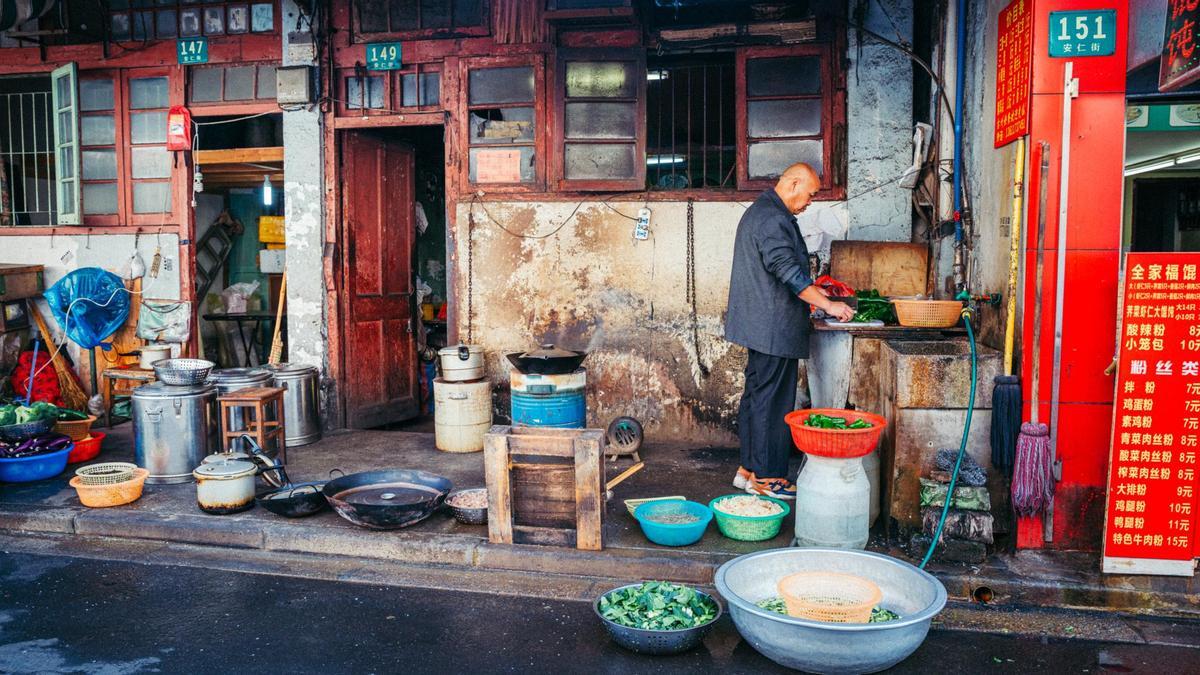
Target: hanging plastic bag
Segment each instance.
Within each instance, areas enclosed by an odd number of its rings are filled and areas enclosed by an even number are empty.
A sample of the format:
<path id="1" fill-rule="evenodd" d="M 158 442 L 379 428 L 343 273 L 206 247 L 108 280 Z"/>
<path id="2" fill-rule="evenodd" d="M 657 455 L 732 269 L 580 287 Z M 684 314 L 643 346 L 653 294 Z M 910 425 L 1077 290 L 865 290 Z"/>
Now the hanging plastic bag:
<path id="1" fill-rule="evenodd" d="M 142 339 L 155 342 L 185 343 L 190 339 L 191 316 L 191 303 L 173 300 L 144 300 L 141 304 L 137 328 L 137 336 Z"/>
<path id="2" fill-rule="evenodd" d="M 252 282 L 243 282 L 231 285 L 221 292 L 221 297 L 224 304 L 225 312 L 231 314 L 238 314 L 247 312 L 248 308 L 248 302 L 259 287 L 259 282 L 256 281 Z"/>
<path id="3" fill-rule="evenodd" d="M 127 319 L 130 307 L 130 296 L 121 279 L 117 275 L 97 267 L 80 268 L 69 273 L 43 294 L 56 320 L 70 339 L 86 350 L 99 346 L 106 350 L 111 349 L 111 344 L 102 343 L 120 328 Z"/>

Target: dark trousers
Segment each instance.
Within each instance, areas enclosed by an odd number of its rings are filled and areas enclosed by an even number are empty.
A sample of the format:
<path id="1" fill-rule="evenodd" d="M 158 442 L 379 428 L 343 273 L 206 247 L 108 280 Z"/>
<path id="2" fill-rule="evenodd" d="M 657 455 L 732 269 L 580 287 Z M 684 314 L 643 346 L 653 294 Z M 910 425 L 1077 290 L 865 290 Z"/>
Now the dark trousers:
<path id="1" fill-rule="evenodd" d="M 753 472 L 757 478 L 787 478 L 789 459 L 794 448 L 789 429 L 784 420 L 785 415 L 794 410 L 798 375 L 798 359 L 779 358 L 749 349 L 745 375 L 745 387 L 738 411 L 738 419 L 742 466 Z"/>

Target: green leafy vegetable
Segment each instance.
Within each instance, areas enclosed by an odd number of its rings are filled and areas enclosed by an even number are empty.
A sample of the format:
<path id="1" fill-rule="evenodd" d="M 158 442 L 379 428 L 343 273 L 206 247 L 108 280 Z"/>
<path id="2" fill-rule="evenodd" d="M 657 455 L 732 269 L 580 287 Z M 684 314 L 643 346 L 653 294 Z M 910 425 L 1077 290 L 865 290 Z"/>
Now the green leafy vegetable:
<path id="1" fill-rule="evenodd" d="M 843 417 L 837 417 L 820 414 L 814 414 L 806 418 L 803 424 L 810 427 L 825 429 L 843 430 L 850 429 L 867 429 L 873 426 L 870 422 L 860 419 L 850 423 Z"/>
<path id="2" fill-rule="evenodd" d="M 639 586 L 616 590 L 603 596 L 600 601 L 600 611 L 603 617 L 620 625 L 645 630 L 679 630 L 701 626 L 715 619 L 717 608 L 715 602 L 699 594 L 693 588 L 668 582 L 645 582 Z"/>
<path id="3" fill-rule="evenodd" d="M 881 321 L 885 323 L 896 323 L 893 307 L 890 300 L 880 294 L 878 290 L 872 289 L 870 290 L 861 290 L 855 293 L 857 300 L 857 310 L 851 322 L 860 322 Z"/>
<path id="4" fill-rule="evenodd" d="M 787 613 L 786 604 L 782 597 L 778 596 L 769 597 L 756 603 L 757 606 L 765 610 L 786 615 Z M 875 607 L 872 610 L 868 623 L 880 623 L 899 619 L 901 617 L 896 613 L 881 607 Z"/>
<path id="5" fill-rule="evenodd" d="M 57 419 L 60 421 L 82 421 L 88 419 L 88 415 L 79 411 L 63 408 L 59 408 L 57 414 Z"/>
<path id="6" fill-rule="evenodd" d="M 6 426 L 16 423 L 16 405 L 8 404 L 0 407 L 0 426 Z"/>

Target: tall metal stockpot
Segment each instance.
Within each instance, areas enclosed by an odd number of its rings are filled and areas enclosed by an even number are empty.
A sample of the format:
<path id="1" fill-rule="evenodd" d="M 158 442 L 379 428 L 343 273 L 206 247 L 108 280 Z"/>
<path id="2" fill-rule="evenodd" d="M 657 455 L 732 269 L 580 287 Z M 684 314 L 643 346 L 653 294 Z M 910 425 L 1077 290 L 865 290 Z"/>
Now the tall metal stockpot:
<path id="1" fill-rule="evenodd" d="M 214 403 L 218 389 L 210 385 L 170 386 L 157 381 L 134 389 L 132 396 L 132 411 L 135 441 L 135 464 L 149 471 L 148 483 L 183 483 L 193 480 L 192 472 L 206 456 L 217 449 L 217 436 Z"/>
<path id="2" fill-rule="evenodd" d="M 319 370 L 311 365 L 282 363 L 264 366 L 273 375 L 273 386 L 285 389 L 284 400 L 285 441 L 287 446 L 292 447 L 313 443 L 321 438 L 322 434 L 319 415 L 319 391 L 320 383 Z"/>

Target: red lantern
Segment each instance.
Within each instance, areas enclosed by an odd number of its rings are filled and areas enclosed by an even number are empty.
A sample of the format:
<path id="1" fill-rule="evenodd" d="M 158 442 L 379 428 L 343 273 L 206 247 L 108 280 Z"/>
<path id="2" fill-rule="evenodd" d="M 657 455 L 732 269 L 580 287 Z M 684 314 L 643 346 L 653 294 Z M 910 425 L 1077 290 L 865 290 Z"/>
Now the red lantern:
<path id="1" fill-rule="evenodd" d="M 167 125 L 167 149 L 171 151 L 189 150 L 192 148 L 191 117 L 190 113 L 185 106 L 172 106 L 169 111 Z"/>

